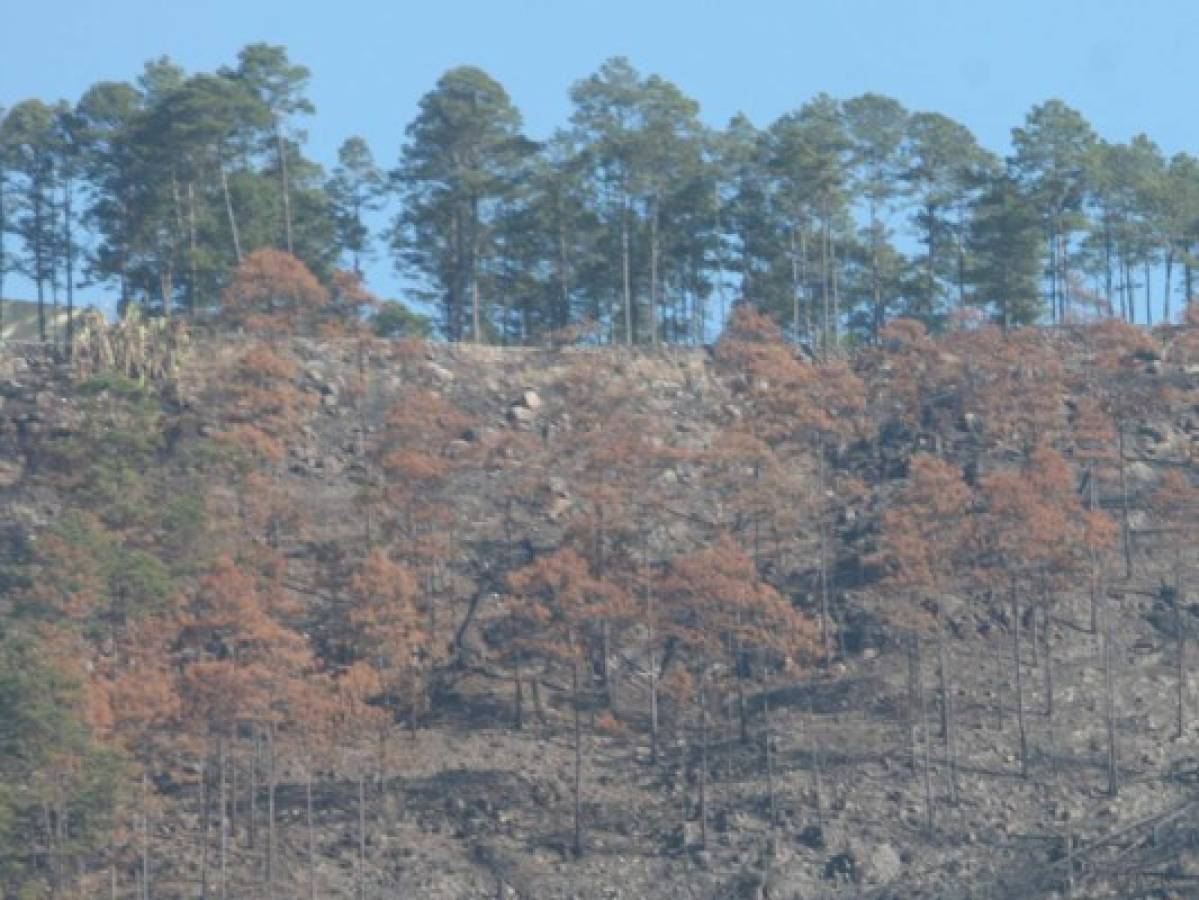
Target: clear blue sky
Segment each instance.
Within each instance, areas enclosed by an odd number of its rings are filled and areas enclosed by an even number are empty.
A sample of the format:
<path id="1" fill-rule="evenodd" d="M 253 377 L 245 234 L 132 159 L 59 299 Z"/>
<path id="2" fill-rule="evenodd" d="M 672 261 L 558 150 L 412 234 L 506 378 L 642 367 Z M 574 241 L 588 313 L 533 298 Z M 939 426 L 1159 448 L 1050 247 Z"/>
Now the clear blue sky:
<path id="1" fill-rule="evenodd" d="M 662 73 L 700 101 L 706 121 L 719 125 L 740 109 L 761 125 L 821 90 L 842 98 L 870 90 L 892 95 L 912 109 L 939 111 L 966 123 L 986 146 L 1006 153 L 1009 133 L 1032 104 L 1056 96 L 1079 108 L 1105 138 L 1123 140 L 1144 130 L 1168 152 L 1199 150 L 1195 97 L 1199 4 L 1189 0 L 955 0 L 555 0 L 343 0 L 331 4 L 286 0 L 5 0 L 0 23 L 0 102 L 6 106 L 27 97 L 74 99 L 95 80 L 133 78 L 148 58 L 166 53 L 192 72 L 231 62 L 240 46 L 258 40 L 287 44 L 293 58 L 313 69 L 310 95 L 318 112 L 309 125 L 309 153 L 328 165 L 342 139 L 357 132 L 369 140 L 379 162 L 391 166 L 419 98 L 445 69 L 462 62 L 482 66 L 508 88 L 534 137 L 544 135 L 568 116 L 567 87 L 611 55 L 626 54 L 642 71 Z M 402 289 L 385 258 L 369 272 L 376 291 L 393 295 Z"/>

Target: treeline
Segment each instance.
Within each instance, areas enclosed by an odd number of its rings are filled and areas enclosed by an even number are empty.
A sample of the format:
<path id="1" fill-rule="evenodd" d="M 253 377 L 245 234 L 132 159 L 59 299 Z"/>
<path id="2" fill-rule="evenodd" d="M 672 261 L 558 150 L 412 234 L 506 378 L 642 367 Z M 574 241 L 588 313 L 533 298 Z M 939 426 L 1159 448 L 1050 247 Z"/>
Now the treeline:
<path id="1" fill-rule="evenodd" d="M 870 93 L 844 101 L 821 94 L 761 129 L 740 114 L 719 130 L 701 123 L 698 104 L 673 83 L 616 57 L 570 88 L 570 121 L 543 141 L 526 136 L 520 113 L 502 86 L 477 67 L 453 68 L 423 97 L 394 170 L 379 166 L 362 137 L 347 138 L 330 173 L 304 155 L 305 124 L 316 111 L 306 94 L 310 73 L 276 45 L 246 46 L 231 67 L 190 75 L 166 58 L 149 62 L 135 82 L 98 82 L 75 103 L 27 100 L 10 108 L 0 124 L 0 297 L 10 271 L 31 280 L 40 304 L 72 301 L 79 285 L 98 285 L 154 313 L 198 313 L 216 307 L 236 265 L 253 250 L 272 246 L 295 254 L 324 280 L 340 265 L 356 272 L 383 246 L 448 339 L 521 343 L 558 330 L 586 328 L 593 339 L 627 343 L 702 342 L 718 330 L 732 301 L 745 298 L 809 345 L 873 340 L 887 320 L 906 315 L 935 328 L 956 315 L 982 316 L 1007 324 L 1118 316 L 1130 321 L 1170 320 L 1190 298 L 1199 225 L 1199 162 L 1187 153 L 1168 158 L 1143 134 L 1124 144 L 1100 140 L 1082 115 L 1056 99 L 1034 107 L 1012 134 L 1012 154 L 1004 160 L 981 146 L 966 126 L 938 113 L 909 111 L 892 98 Z M 381 234 L 371 228 L 386 206 L 394 211 Z"/>

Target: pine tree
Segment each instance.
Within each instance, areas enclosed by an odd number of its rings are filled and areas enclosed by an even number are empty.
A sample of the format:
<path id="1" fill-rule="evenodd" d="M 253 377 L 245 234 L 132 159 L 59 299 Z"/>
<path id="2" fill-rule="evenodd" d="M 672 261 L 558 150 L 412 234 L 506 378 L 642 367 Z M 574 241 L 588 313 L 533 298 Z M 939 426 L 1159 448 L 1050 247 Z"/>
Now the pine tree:
<path id="1" fill-rule="evenodd" d="M 521 117 L 502 86 L 476 67 L 459 67 L 446 72 L 420 102 L 420 113 L 407 129 L 407 139 L 396 176 L 404 206 L 394 223 L 390 238 L 398 266 L 421 279 L 424 296 L 438 305 L 442 332 L 449 340 L 485 341 L 492 324 L 489 311 L 495 298 L 485 295 L 484 281 L 487 263 L 491 255 L 499 206 L 512 189 L 532 145 L 521 135 Z"/>
<path id="2" fill-rule="evenodd" d="M 366 220 L 367 216 L 381 208 L 382 195 L 385 185 L 384 175 L 375 163 L 368 144 L 363 138 L 356 136 L 345 139 L 338 151 L 338 163 L 325 187 L 333 208 L 338 251 L 350 259 L 353 272 L 362 277 L 362 260 L 370 258 L 371 248 L 370 228 Z"/>
<path id="3" fill-rule="evenodd" d="M 1079 113 L 1059 100 L 1050 100 L 1031 109 L 1022 126 L 1012 129 L 1012 141 L 1015 152 L 1012 165 L 1039 209 L 1047 247 L 1050 311 L 1053 322 L 1065 321 L 1070 311 L 1070 272 L 1069 267 L 1071 234 L 1083 223 L 1080 217 L 1086 185 L 1088 162 L 1096 138 L 1091 127 Z"/>
<path id="4" fill-rule="evenodd" d="M 990 313 L 991 317 L 1005 328 L 1036 323 L 1042 310 L 1038 284 L 1041 252 L 1040 223 L 1035 210 L 1014 180 L 1002 176 L 995 179 L 974 204 L 968 239 L 971 261 L 968 277 L 972 290 L 970 302 Z"/>
<path id="5" fill-rule="evenodd" d="M 875 342 L 886 320 L 888 295 L 894 292 L 885 275 L 884 255 L 888 234 L 883 219 L 899 196 L 899 177 L 902 159 L 901 152 L 906 131 L 907 112 L 896 100 L 869 92 L 842 104 L 847 127 L 854 144 L 853 151 L 857 193 L 865 197 L 869 206 L 868 234 L 871 308 L 870 315 L 870 335 Z"/>
<path id="6" fill-rule="evenodd" d="M 55 118 L 53 109 L 38 100 L 27 100 L 9 109 L 0 129 L 0 143 L 5 149 L 7 168 L 16 175 L 15 208 L 11 214 L 10 230 L 20 238 L 23 252 L 16 260 L 16 268 L 35 285 L 38 308 L 38 334 L 40 340 L 47 341 L 49 332 L 46 311 L 47 290 L 55 279 L 55 249 L 59 244 L 54 191 L 57 185 Z"/>

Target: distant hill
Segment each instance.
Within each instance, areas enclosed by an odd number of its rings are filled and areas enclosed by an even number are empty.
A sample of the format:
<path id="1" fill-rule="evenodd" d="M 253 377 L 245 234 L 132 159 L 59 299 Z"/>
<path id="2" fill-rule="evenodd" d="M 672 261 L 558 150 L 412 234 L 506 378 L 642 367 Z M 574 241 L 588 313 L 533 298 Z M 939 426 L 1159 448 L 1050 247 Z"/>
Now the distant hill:
<path id="1" fill-rule="evenodd" d="M 3 299 L 2 318 L 0 326 L 0 339 L 7 341 L 36 341 L 40 339 L 38 324 L 38 307 L 36 301 Z M 56 308 L 51 302 L 45 302 L 47 338 L 51 340 L 56 332 L 60 333 L 65 329 L 67 322 L 66 306 L 60 303 Z M 80 314 L 85 307 L 76 307 L 76 315 Z"/>

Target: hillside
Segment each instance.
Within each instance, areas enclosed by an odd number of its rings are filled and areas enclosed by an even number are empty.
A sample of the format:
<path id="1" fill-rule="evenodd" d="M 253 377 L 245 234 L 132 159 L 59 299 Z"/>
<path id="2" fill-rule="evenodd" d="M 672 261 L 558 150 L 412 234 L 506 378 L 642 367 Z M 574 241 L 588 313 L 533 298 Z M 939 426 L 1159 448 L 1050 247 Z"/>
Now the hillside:
<path id="1" fill-rule="evenodd" d="M 109 359 L 86 344 L 72 363 L 48 349 L 0 350 L 0 760 L 0 877 L 5 896 L 569 898 L 1189 896 L 1199 883 L 1193 664 L 1195 491 L 1199 330 L 1187 326 L 1151 333 L 1113 322 L 1067 329 L 965 329 L 934 338 L 906 319 L 888 325 L 878 345 L 827 361 L 798 356 L 768 321 L 742 308 L 715 348 L 497 348 L 337 335 L 157 332 L 161 346 L 124 357 L 118 325 Z"/>

